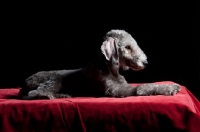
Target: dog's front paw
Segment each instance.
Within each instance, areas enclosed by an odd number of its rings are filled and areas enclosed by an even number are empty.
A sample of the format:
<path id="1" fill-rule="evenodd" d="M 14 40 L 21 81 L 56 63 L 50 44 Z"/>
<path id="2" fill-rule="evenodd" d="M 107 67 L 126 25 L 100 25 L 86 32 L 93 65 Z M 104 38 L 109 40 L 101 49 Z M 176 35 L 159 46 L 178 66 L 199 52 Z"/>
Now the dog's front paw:
<path id="1" fill-rule="evenodd" d="M 166 86 L 166 91 L 165 95 L 174 95 L 178 93 L 179 91 L 180 93 L 181 87 L 179 84 L 173 83 L 175 84 L 168 84 L 168 86 Z"/>
<path id="2" fill-rule="evenodd" d="M 142 96 L 155 95 L 166 95 L 168 96 L 177 94 L 181 89 L 181 86 L 180 85 L 175 83 L 173 84 L 159 84 L 152 83 L 148 84 L 145 84 L 141 85 L 137 88 L 136 95 Z"/>
<path id="3" fill-rule="evenodd" d="M 181 89 L 181 86 L 179 84 L 173 83 L 175 84 L 162 84 L 158 85 L 157 89 L 156 90 L 156 94 L 164 95 L 168 96 L 177 94 Z"/>

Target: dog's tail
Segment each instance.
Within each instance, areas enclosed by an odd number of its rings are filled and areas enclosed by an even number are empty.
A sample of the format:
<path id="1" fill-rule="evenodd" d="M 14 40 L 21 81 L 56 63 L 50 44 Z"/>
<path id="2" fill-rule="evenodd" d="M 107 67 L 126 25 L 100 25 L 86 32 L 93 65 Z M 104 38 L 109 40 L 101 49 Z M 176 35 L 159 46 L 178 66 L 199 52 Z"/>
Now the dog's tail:
<path id="1" fill-rule="evenodd" d="M 18 94 L 18 99 L 23 99 L 24 95 L 28 94 L 27 93 L 27 91 L 25 89 L 21 88 Z"/>
<path id="2" fill-rule="evenodd" d="M 18 93 L 18 99 L 24 99 L 24 96 L 25 98 L 28 94 L 29 90 L 25 84 L 23 84 L 23 85 Z"/>

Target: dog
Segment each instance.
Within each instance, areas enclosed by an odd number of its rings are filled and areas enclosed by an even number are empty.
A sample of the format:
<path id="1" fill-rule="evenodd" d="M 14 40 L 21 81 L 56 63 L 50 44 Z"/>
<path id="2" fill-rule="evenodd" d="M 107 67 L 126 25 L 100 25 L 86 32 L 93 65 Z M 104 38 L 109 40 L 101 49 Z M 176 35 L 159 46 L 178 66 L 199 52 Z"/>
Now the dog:
<path id="1" fill-rule="evenodd" d="M 117 30 L 111 30 L 107 32 L 101 45 L 98 52 L 92 60 L 84 67 L 79 69 L 71 70 L 42 71 L 34 74 L 27 78 L 24 83 L 18 94 L 18 99 L 52 99 L 59 98 L 82 97 L 116 97 L 139 96 L 160 95 L 164 95 L 168 96 L 177 94 L 180 91 L 181 87 L 178 83 L 170 84 L 166 84 L 146 83 L 136 86 L 130 86 L 122 75 L 119 74 L 119 69 L 121 68 L 125 70 L 131 69 L 137 71 L 142 70 L 148 65 L 147 57 L 138 45 L 134 38 L 129 33 L 124 30 Z"/>

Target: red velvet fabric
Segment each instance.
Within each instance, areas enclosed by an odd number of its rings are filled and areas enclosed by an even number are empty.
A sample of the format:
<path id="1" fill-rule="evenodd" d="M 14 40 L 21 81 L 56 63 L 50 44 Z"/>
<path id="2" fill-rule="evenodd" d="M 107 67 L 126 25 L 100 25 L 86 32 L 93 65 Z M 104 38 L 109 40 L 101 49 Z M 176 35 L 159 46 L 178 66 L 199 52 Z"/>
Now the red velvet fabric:
<path id="1" fill-rule="evenodd" d="M 79 98 L 81 97 L 49 100 L 34 100 L 30 101 L 26 100 L 20 100 L 16 99 L 19 88 L 0 89 L 0 132 L 17 132 L 15 131 L 24 132 L 46 132 L 44 131 L 61 132 L 63 131 L 68 132 L 122 132 L 167 132 L 171 131 L 180 132 L 200 132 L 200 102 L 192 95 L 188 89 L 182 86 L 182 90 L 175 96 L 164 96 L 160 95 L 154 96 L 134 96 L 122 98 L 114 98 L 100 97 L 102 98 L 89 97 Z M 171 82 L 156 82 L 159 83 L 173 83 Z M 133 86 L 138 84 L 129 84 Z"/>

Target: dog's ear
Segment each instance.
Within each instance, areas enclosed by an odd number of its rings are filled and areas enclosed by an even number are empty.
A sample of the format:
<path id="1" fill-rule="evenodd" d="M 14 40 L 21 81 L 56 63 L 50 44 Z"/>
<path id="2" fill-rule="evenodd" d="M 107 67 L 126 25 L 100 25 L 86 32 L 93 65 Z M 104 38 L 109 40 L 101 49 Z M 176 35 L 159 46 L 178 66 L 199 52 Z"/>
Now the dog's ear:
<path id="1" fill-rule="evenodd" d="M 101 47 L 101 50 L 106 59 L 107 61 L 108 59 L 108 63 L 107 64 L 110 70 L 113 75 L 118 76 L 119 65 L 119 61 L 118 46 L 118 40 L 110 37 L 105 41 L 104 41 Z"/>
<path id="2" fill-rule="evenodd" d="M 105 40 L 101 46 L 101 51 L 107 60 L 110 61 L 113 56 L 115 60 L 116 58 L 118 61 L 118 49 L 117 40 L 116 40 L 113 38 L 110 37 L 106 40 Z"/>

